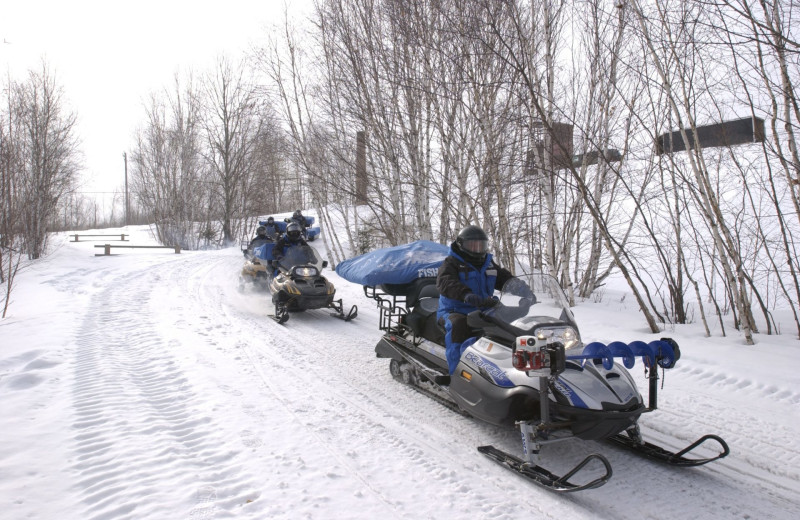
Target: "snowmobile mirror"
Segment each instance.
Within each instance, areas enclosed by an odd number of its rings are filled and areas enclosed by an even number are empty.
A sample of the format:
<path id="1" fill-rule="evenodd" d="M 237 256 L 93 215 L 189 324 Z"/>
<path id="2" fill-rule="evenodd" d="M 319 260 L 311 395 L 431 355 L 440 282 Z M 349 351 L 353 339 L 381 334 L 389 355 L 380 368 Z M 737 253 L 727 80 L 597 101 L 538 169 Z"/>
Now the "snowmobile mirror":
<path id="1" fill-rule="evenodd" d="M 322 268 L 326 268 L 328 266 L 328 262 L 329 261 L 325 260 L 322 263 Z"/>

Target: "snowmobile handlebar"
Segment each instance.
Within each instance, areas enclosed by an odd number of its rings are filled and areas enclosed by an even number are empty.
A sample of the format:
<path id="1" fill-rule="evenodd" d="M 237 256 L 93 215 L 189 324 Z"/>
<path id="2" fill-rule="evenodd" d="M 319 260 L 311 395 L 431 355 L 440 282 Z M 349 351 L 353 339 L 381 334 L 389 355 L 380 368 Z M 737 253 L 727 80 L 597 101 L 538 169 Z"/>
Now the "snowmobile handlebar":
<path id="1" fill-rule="evenodd" d="M 525 304 L 513 306 L 504 304 L 501 300 L 495 306 L 488 308 L 480 309 L 469 313 L 467 317 L 467 322 L 470 327 L 476 329 L 485 329 L 493 327 L 499 329 L 508 335 L 511 340 L 518 336 L 529 335 L 533 332 L 530 330 L 524 330 L 511 324 L 511 322 L 519 318 L 526 316 L 531 306 Z M 557 325 L 570 326 L 570 324 L 565 322 L 551 322 L 546 323 L 550 327 Z"/>

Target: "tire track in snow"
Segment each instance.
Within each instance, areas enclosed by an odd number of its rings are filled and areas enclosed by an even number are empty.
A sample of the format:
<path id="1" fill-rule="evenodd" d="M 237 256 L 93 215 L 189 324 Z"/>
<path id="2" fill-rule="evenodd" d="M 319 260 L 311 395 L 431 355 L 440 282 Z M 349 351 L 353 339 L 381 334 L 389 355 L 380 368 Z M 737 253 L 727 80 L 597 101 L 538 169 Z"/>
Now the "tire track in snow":
<path id="1" fill-rule="evenodd" d="M 787 498 L 796 495 L 796 482 L 800 481 L 800 471 L 797 464 L 800 459 L 800 433 L 795 422 L 785 420 L 796 414 L 796 406 L 792 397 L 765 404 L 776 411 L 766 422 L 760 409 L 755 414 L 751 406 L 762 401 L 768 394 L 753 394 L 753 389 L 742 387 L 736 378 L 717 373 L 713 369 L 685 368 L 678 366 L 673 374 L 667 373 L 666 389 L 659 394 L 659 410 L 652 415 L 644 415 L 641 422 L 644 435 L 677 449 L 681 449 L 705 433 L 714 433 L 723 437 L 731 448 L 731 455 L 706 467 L 715 471 L 719 465 L 729 471 L 729 476 L 745 483 L 755 479 L 764 492 L 777 493 Z M 669 392 L 669 377 L 680 380 L 681 385 L 694 387 L 691 393 Z M 738 393 L 743 398 L 732 407 L 730 399 L 717 399 L 720 392 L 727 394 Z M 716 382 L 714 388 L 708 388 L 707 379 Z"/>
<path id="2" fill-rule="evenodd" d="M 270 448 L 271 442 L 267 436 L 263 440 L 253 431 L 266 429 L 278 436 L 285 436 L 287 428 L 292 430 L 290 423 L 296 420 L 295 409 L 287 405 L 271 392 L 262 375 L 260 367 L 249 362 L 249 349 L 245 338 L 249 336 L 265 337 L 266 331 L 261 329 L 272 324 L 272 320 L 262 315 L 255 318 L 254 328 L 243 327 L 240 320 L 229 321 L 220 297 L 225 291 L 219 285 L 219 269 L 230 269 L 230 257 L 214 262 L 205 261 L 201 264 L 184 266 L 185 270 L 162 271 L 162 278 L 166 278 L 166 286 L 185 294 L 177 313 L 182 328 L 192 324 L 198 329 L 195 333 L 203 336 L 209 345 L 216 345 L 217 354 L 234 355 L 241 367 L 235 379 L 224 380 L 224 374 L 215 373 L 218 388 L 241 399 L 241 411 L 250 416 L 252 421 L 262 423 L 239 433 L 244 445 Z M 281 444 L 290 451 L 261 455 L 261 463 L 270 465 L 262 485 L 273 487 L 267 493 L 274 505 L 265 513 L 267 517 L 303 515 L 303 511 L 315 509 L 314 502 L 328 505 L 339 503 L 331 496 L 337 488 L 352 492 L 352 484 L 347 483 L 349 477 L 357 479 L 356 475 L 344 474 L 336 463 L 336 456 L 324 457 L 322 461 L 305 463 L 311 451 L 316 459 L 324 453 L 325 444 L 310 430 L 297 423 L 292 435 L 294 441 Z M 322 476 L 332 484 L 307 495 L 302 504 L 294 503 L 297 497 L 289 496 L 282 503 L 275 499 L 284 489 L 303 484 L 303 480 L 319 470 L 316 466 L 321 466 L 325 472 Z M 353 492 L 361 499 L 369 495 L 382 505 L 377 508 L 368 502 L 360 512 L 350 512 L 358 517 L 371 518 L 377 516 L 404 517 L 395 512 L 396 506 L 371 491 L 366 481 L 359 481 L 360 490 Z M 204 356 L 201 363 L 212 369 L 219 364 L 231 363 L 231 358 L 216 361 Z M 291 451 L 291 445 L 310 438 L 313 445 L 296 446 L 296 451 Z M 286 474 L 296 473 L 297 478 L 287 482 Z M 257 384 L 252 377 L 243 377 L 250 372 L 257 378 Z M 319 488 L 319 479 L 312 486 Z M 255 389 L 254 384 L 260 385 L 263 389 Z M 221 261 L 226 267 L 218 267 Z M 304 430 L 312 435 L 303 435 Z"/>
<path id="3" fill-rule="evenodd" d="M 220 487 L 230 493 L 241 488 L 241 469 L 225 443 L 215 435 L 214 419 L 201 409 L 203 399 L 197 395 L 168 348 L 154 331 L 149 301 L 157 267 L 134 273 L 127 273 L 92 298 L 89 310 L 75 340 L 77 351 L 75 366 L 74 403 L 76 420 L 74 425 L 76 487 L 86 510 L 82 518 L 104 518 L 185 517 L 199 513 L 213 513 L 208 507 L 198 508 L 192 498 L 199 488 Z M 185 511 L 160 511 L 159 503 L 175 503 L 174 497 L 161 501 L 159 496 L 185 495 Z"/>

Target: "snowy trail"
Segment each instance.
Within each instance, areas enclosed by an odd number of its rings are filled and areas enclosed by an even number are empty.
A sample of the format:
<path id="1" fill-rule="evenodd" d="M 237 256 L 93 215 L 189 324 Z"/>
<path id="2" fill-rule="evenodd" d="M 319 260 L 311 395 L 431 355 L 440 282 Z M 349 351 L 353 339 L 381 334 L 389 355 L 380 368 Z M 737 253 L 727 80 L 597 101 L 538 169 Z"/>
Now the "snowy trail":
<path id="1" fill-rule="evenodd" d="M 23 514 L 0 518 L 48 518 L 58 509 L 69 511 L 63 518 L 108 520 L 150 518 L 442 518 L 658 518 L 795 518 L 800 514 L 798 390 L 784 384 L 746 378 L 724 365 L 706 361 L 702 352 L 685 352 L 679 366 L 666 374 L 666 386 L 659 394 L 659 411 L 642 416 L 642 429 L 646 439 L 679 449 L 707 432 L 722 435 L 732 448 L 730 457 L 700 468 L 673 468 L 643 459 L 610 444 L 572 440 L 546 447 L 541 464 L 556 471 L 565 471 L 592 452 L 604 453 L 615 473 L 603 488 L 562 496 L 536 487 L 485 458 L 474 448 L 487 443 L 517 454 L 521 448 L 515 428 L 501 429 L 457 414 L 390 378 L 387 360 L 376 359 L 373 348 L 379 338 L 377 309 L 361 290 L 328 272 L 346 306 L 358 304 L 359 318 L 346 324 L 321 310 L 295 314 L 282 326 L 267 317 L 269 301 L 265 293 L 235 290 L 242 259 L 237 250 L 166 255 L 153 254 L 84 259 L 43 282 L 59 293 L 80 293 L 86 300 L 64 348 L 55 354 L 36 344 L 0 365 L 0 386 L 18 395 L 37 389 L 64 396 L 63 416 L 52 416 L 53 433 L 40 435 L 68 463 L 48 477 L 59 499 L 37 516 L 34 501 L 21 499 L 15 504 Z M 70 375 L 48 380 L 45 374 L 70 365 Z M 633 371 L 642 389 L 646 387 L 639 365 Z M 68 246 L 61 256 L 75 255 L 80 246 Z M 19 418 L 18 423 L 37 417 L 35 410 Z M 27 479 L 17 486 L 21 493 L 31 485 Z"/>
<path id="2" fill-rule="evenodd" d="M 712 517 L 725 512 L 775 512 L 800 511 L 794 491 L 796 439 L 790 431 L 755 442 L 754 438 L 765 437 L 746 412 L 713 400 L 713 392 L 682 392 L 668 385 L 700 385 L 690 373 L 687 384 L 670 374 L 667 387 L 661 394 L 661 409 L 642 420 L 649 438 L 680 448 L 706 433 L 721 433 L 728 439 L 736 453 L 727 459 L 703 468 L 686 469 L 668 468 L 604 444 L 572 441 L 553 447 L 542 459 L 546 466 L 565 469 L 593 451 L 605 452 L 614 466 L 615 476 L 605 488 L 568 497 L 557 497 L 537 489 L 484 459 L 474 447 L 490 442 L 515 453 L 520 448 L 515 430 L 501 430 L 455 414 L 390 379 L 386 361 L 376 359 L 372 350 L 378 338 L 376 308 L 359 290 L 337 283 L 346 305 L 357 303 L 361 312 L 356 322 L 346 323 L 327 317 L 322 310 L 293 315 L 283 327 L 265 317 L 269 303 L 261 293 L 236 294 L 231 288 L 240 262 L 234 255 L 230 262 L 221 259 L 216 270 L 211 269 L 194 291 L 203 309 L 215 308 L 225 334 L 236 331 L 246 356 L 265 385 L 322 444 L 325 456 L 356 482 L 369 483 L 364 493 L 374 495 L 379 502 L 397 504 L 396 514 L 411 511 L 426 518 L 451 513 L 514 518 L 520 515 L 594 517 L 599 509 L 616 518 L 641 518 L 643 504 L 657 503 L 656 518 L 672 510 L 684 510 L 687 499 L 702 516 Z M 752 443 L 740 451 L 736 428 Z M 620 505 L 619 495 L 637 498 L 629 505 Z M 414 482 L 413 487 L 397 486 L 397 481 Z M 681 497 L 681 501 L 664 500 L 664 495 Z M 788 397 L 784 403 L 791 406 L 794 398 Z M 699 380 L 710 377 L 700 372 Z"/>

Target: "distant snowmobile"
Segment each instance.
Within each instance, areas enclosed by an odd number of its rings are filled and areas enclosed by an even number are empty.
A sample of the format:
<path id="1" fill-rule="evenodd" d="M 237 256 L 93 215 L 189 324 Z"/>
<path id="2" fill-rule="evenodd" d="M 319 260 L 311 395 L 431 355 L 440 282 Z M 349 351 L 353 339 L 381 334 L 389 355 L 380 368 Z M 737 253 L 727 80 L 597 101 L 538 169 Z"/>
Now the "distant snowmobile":
<path id="1" fill-rule="evenodd" d="M 268 284 L 275 310 L 273 318 L 280 323 L 284 323 L 288 320 L 290 312 L 297 312 L 313 309 L 329 308 L 334 310 L 332 316 L 348 321 L 354 319 L 357 315 L 357 307 L 353 305 L 345 315 L 341 298 L 334 301 L 335 291 L 334 285 L 321 274 L 322 269 L 328 265 L 326 261 L 321 261 L 313 247 L 307 246 L 289 247 L 286 253 L 280 260 L 273 260 L 271 264 L 275 271 L 271 276 Z"/>
<path id="2" fill-rule="evenodd" d="M 447 247 L 427 242 L 381 250 L 341 263 L 336 270 L 343 278 L 364 285 L 365 294 L 380 303 L 380 329 L 385 333 L 374 348 L 378 356 L 390 359 L 389 368 L 393 377 L 457 411 L 496 425 L 516 425 L 521 431 L 524 459 L 489 446 L 478 447 L 480 452 L 539 485 L 555 491 L 573 491 L 598 487 L 608 481 L 612 472 L 609 462 L 600 454 L 591 454 L 565 475 L 557 475 L 536 464 L 542 446 L 574 437 L 586 440 L 608 440 L 662 462 L 682 466 L 700 465 L 729 455 L 728 445 L 717 435 L 706 435 L 677 454 L 644 441 L 638 427 L 639 415 L 657 409 L 658 368 L 671 369 L 681 356 L 677 343 L 667 338 L 649 343 L 584 344 L 562 290 L 551 276 L 542 274 L 526 276 L 523 282 L 534 291 L 536 304 L 528 305 L 517 295 L 504 290 L 496 307 L 471 313 L 467 319 L 476 339 L 464 352 L 452 376 L 448 372 L 444 343 L 444 331 L 437 321 L 438 297 L 434 272 L 447 252 Z M 646 404 L 627 369 L 633 366 L 637 357 L 642 359 L 649 373 L 649 399 Z M 719 452 L 705 458 L 690 458 L 685 456 L 708 441 L 719 444 Z M 574 476 L 598 473 L 602 474 L 576 484 Z M 614 361 L 621 358 L 624 366 Z"/>
<path id="3" fill-rule="evenodd" d="M 243 246 L 242 249 L 245 260 L 239 276 L 239 291 L 243 290 L 249 284 L 258 289 L 264 290 L 268 287 L 269 277 L 271 269 L 272 253 L 274 242 L 265 240 L 259 245 L 255 245 L 255 247 Z"/>

